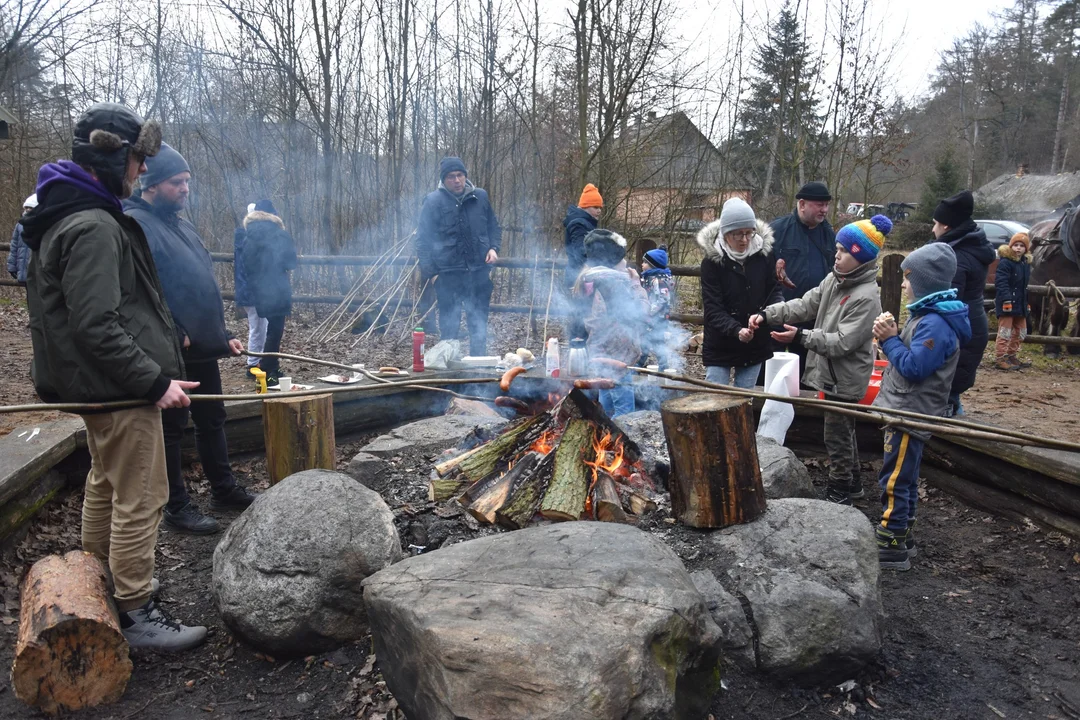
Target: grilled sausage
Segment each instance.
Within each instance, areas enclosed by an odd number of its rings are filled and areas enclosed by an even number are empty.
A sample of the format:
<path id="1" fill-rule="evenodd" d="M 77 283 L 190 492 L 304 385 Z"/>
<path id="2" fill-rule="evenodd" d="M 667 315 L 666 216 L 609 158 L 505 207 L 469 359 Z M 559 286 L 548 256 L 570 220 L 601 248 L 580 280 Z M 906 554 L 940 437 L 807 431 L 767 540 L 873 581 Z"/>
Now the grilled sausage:
<path id="1" fill-rule="evenodd" d="M 789 278 L 786 273 L 786 261 L 782 259 L 777 260 L 775 268 L 776 280 L 779 284 L 786 288 L 795 288 L 796 286 Z"/>
<path id="2" fill-rule="evenodd" d="M 503 375 L 500 381 L 499 385 L 502 392 L 508 392 L 512 382 L 517 375 L 527 372 L 526 368 L 519 366 L 508 369 Z"/>
<path id="3" fill-rule="evenodd" d="M 616 384 L 614 380 L 606 378 L 595 378 L 591 379 L 581 379 L 575 380 L 573 384 L 576 389 L 584 390 L 595 389 L 611 389 L 615 388 Z"/>
<path id="4" fill-rule="evenodd" d="M 522 401 L 512 397 L 506 396 L 500 396 L 495 398 L 494 403 L 497 407 L 509 408 L 514 410 L 521 414 L 531 415 L 532 413 L 528 405 Z"/>

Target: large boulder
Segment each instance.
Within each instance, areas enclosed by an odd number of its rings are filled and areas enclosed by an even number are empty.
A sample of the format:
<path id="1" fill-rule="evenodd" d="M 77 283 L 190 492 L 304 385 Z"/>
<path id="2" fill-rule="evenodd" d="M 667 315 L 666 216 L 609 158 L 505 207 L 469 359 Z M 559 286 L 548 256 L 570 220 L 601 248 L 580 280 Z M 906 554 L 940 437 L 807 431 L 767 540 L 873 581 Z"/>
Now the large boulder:
<path id="1" fill-rule="evenodd" d="M 851 507 L 809 499 L 770 500 L 766 512 L 753 522 L 716 531 L 708 538 L 714 552 L 710 568 L 727 593 L 740 601 L 756 640 L 755 668 L 804 683 L 838 682 L 849 678 L 880 654 L 883 616 L 879 583 L 879 565 L 873 528 L 861 512 Z M 732 616 L 731 601 L 721 597 L 717 604 L 728 617 Z"/>
<path id="2" fill-rule="evenodd" d="M 376 573 L 364 582 L 364 596 L 382 674 L 407 716 L 429 720 L 533 718 L 576 720 L 624 718 L 702 718 L 719 684 L 719 632 L 681 561 L 669 548 L 650 535 L 629 526 L 595 522 L 576 522 L 529 528 L 478 539 L 411 558 Z"/>
<path id="3" fill-rule="evenodd" d="M 805 466 L 790 449 L 778 443 L 771 437 L 757 435 L 757 451 L 762 480 L 766 496 L 770 500 L 784 498 L 817 498 L 818 494 L 812 483 L 809 473 Z"/>
<path id="4" fill-rule="evenodd" d="M 289 476 L 262 494 L 229 528 L 214 551 L 212 591 L 223 620 L 234 633 L 256 647 L 274 655 L 293 656 L 323 652 L 364 637 L 367 627 L 360 581 L 403 557 L 392 513 L 380 496 L 343 473 L 312 469 Z"/>
<path id="5" fill-rule="evenodd" d="M 388 433 L 378 437 L 360 450 L 380 458 L 387 458 L 409 451 L 424 455 L 429 455 L 458 446 L 475 428 L 498 429 L 505 425 L 508 421 L 501 417 L 486 415 L 441 415 L 410 423 L 394 429 Z"/>

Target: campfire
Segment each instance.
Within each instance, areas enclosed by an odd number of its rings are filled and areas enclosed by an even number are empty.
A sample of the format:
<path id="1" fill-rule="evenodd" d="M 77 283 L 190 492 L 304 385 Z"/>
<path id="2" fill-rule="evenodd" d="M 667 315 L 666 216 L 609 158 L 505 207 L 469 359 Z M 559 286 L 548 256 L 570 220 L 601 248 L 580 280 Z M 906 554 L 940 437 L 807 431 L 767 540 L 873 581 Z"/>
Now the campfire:
<path id="1" fill-rule="evenodd" d="M 477 521 L 517 530 L 540 518 L 553 521 L 582 520 L 633 523 L 642 515 L 656 509 L 656 485 L 644 470 L 639 449 L 582 390 L 575 389 L 549 409 L 521 419 L 494 438 L 434 466 L 429 485 L 429 499 L 439 502 L 455 499 Z"/>

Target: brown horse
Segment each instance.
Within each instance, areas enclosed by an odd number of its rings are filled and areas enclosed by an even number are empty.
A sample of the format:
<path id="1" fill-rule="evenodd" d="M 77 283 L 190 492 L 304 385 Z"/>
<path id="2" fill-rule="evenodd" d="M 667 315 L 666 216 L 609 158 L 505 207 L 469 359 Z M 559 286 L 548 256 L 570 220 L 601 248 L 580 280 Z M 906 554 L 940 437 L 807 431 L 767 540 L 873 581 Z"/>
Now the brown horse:
<path id="1" fill-rule="evenodd" d="M 1062 242 L 1071 239 L 1061 238 L 1059 230 L 1061 223 L 1055 218 L 1038 222 L 1030 228 L 1029 234 L 1033 242 L 1033 260 L 1030 285 L 1046 285 L 1052 283 L 1062 287 L 1080 287 L 1080 267 L 1068 259 L 1062 249 Z M 1069 320 L 1070 302 L 1051 293 L 1051 297 L 1028 295 L 1034 327 L 1031 334 L 1065 336 Z M 1046 345 L 1043 350 L 1046 355 L 1056 357 L 1060 355 L 1060 346 Z M 1071 235 L 1076 236 L 1080 233 L 1080 217 L 1071 226 Z M 1080 320 L 1073 329 L 1073 337 L 1080 337 Z M 1068 347 L 1069 354 L 1080 354 L 1080 347 Z M 1073 237 L 1074 248 L 1079 238 Z"/>

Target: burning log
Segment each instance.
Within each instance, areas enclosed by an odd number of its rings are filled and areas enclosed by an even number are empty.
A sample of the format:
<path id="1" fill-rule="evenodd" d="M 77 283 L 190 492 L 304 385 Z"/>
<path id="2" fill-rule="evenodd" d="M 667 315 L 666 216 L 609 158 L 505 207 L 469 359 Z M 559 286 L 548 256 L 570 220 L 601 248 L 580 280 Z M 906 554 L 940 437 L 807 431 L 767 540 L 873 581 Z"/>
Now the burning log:
<path id="1" fill-rule="evenodd" d="M 764 512 L 766 503 L 757 455 L 751 401 L 711 394 L 695 394 L 663 402 L 661 413 L 671 459 L 670 489 L 673 513 L 680 522 L 693 527 L 722 527 L 751 521 Z"/>
<path id="2" fill-rule="evenodd" d="M 507 463 L 542 434 L 543 430 L 553 419 L 549 416 L 534 416 L 526 419 L 502 433 L 489 442 L 436 465 L 433 476 L 429 481 L 429 501 L 442 502 L 453 497 L 472 484 L 491 478 L 499 471 L 501 465 Z"/>
<path id="3" fill-rule="evenodd" d="M 264 401 L 262 405 L 263 424 L 269 481 L 272 486 L 291 474 L 310 469 L 336 469 L 336 449 L 332 395 L 322 395 L 278 398 Z"/>
<path id="4" fill-rule="evenodd" d="M 497 524 L 510 529 L 518 529 L 526 526 L 539 510 L 542 499 L 550 483 L 553 471 L 556 453 L 548 452 L 538 463 L 530 476 L 522 481 L 502 508 L 496 511 L 495 517 Z"/>
<path id="5" fill-rule="evenodd" d="M 636 490 L 629 486 L 617 482 L 616 487 L 620 497 L 623 507 L 628 509 L 632 514 L 640 516 L 657 511 L 657 504 L 653 498 L 649 495 L 644 494 L 645 490 Z"/>
<path id="6" fill-rule="evenodd" d="M 132 671 L 127 642 L 122 634 L 108 594 L 104 569 L 96 556 L 80 551 L 72 551 L 63 556 L 47 556 L 33 565 L 22 584 L 20 621 L 11 676 L 15 693 L 20 700 L 50 713 L 84 708 L 117 701 L 122 696 Z"/>
<path id="7" fill-rule="evenodd" d="M 579 520 L 583 516 L 588 489 L 588 471 L 585 454 L 590 450 L 594 433 L 592 425 L 584 419 L 575 419 L 570 421 L 561 437 L 557 447 L 552 480 L 540 508 L 541 515 L 547 520 Z"/>
<path id="8" fill-rule="evenodd" d="M 600 521 L 611 522 L 628 523 L 629 521 L 622 505 L 616 482 L 609 474 L 603 471 L 598 471 L 598 476 L 592 492 L 592 508 L 596 519 Z"/>

